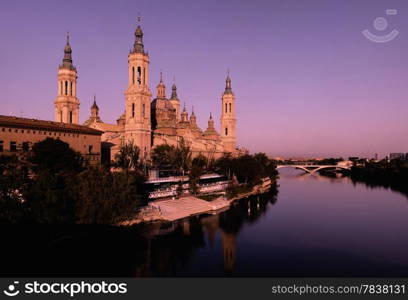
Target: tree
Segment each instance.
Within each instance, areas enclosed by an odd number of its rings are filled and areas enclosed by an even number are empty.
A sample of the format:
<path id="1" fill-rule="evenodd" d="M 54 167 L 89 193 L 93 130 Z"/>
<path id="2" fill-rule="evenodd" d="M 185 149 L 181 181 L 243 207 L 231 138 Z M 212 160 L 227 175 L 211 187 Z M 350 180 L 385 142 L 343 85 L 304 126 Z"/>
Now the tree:
<path id="1" fill-rule="evenodd" d="M 58 139 L 46 138 L 45 140 L 35 143 L 32 148 L 30 153 L 29 160 L 33 165 L 33 172 L 38 173 L 44 170 L 52 174 L 63 173 L 75 173 L 79 172 L 83 169 L 84 161 L 81 154 L 72 149 L 68 144 Z"/>
<path id="2" fill-rule="evenodd" d="M 277 174 L 275 161 L 271 160 L 263 153 L 258 153 L 254 155 L 245 154 L 237 158 L 233 158 L 230 154 L 227 154 L 218 159 L 215 163 L 216 170 L 220 173 L 232 178 L 232 175 L 235 175 L 239 183 L 243 183 L 249 186 L 255 185 L 259 183 L 261 178 L 267 177 L 274 178 Z"/>
<path id="3" fill-rule="evenodd" d="M 192 160 L 191 167 L 189 172 L 190 192 L 193 194 L 197 194 L 199 191 L 199 187 L 198 185 L 200 177 L 201 177 L 205 170 L 205 168 L 207 164 L 207 158 L 201 154 L 200 154 Z"/>
<path id="4" fill-rule="evenodd" d="M 233 166 L 233 159 L 230 153 L 226 153 L 228 154 L 225 154 L 221 157 L 215 161 L 215 169 L 220 173 L 228 177 L 229 178 L 231 178 L 232 174 Z"/>
<path id="5" fill-rule="evenodd" d="M 0 155 L 0 222 L 14 223 L 21 222 L 25 217 L 27 213 L 24 196 L 27 179 L 26 173 L 22 167 L 20 162 L 17 156 Z"/>
<path id="6" fill-rule="evenodd" d="M 164 145 L 159 145 L 153 148 L 152 155 L 152 160 L 154 165 L 159 166 L 170 166 L 175 167 L 176 149 L 174 146 L 166 145 L 168 144 L 162 144 Z"/>
<path id="7" fill-rule="evenodd" d="M 275 161 L 268 158 L 265 153 L 257 153 L 253 156 L 259 165 L 262 177 L 275 177 L 278 173 L 276 169 L 276 163 Z"/>
<path id="8" fill-rule="evenodd" d="M 192 154 L 190 146 L 187 145 L 184 139 L 185 138 L 181 138 L 175 152 L 175 165 L 183 174 L 188 171 L 190 167 Z"/>
<path id="9" fill-rule="evenodd" d="M 102 224 L 112 224 L 122 220 L 135 216 L 138 208 L 145 204 L 142 198 L 141 191 L 141 186 L 145 179 L 135 172 L 128 173 L 110 172 L 100 168 L 90 167 L 79 175 L 71 189 L 73 198 L 75 199 L 75 222 L 83 224 L 95 223 Z"/>
<path id="10" fill-rule="evenodd" d="M 139 161 L 140 154 L 140 150 L 137 146 L 133 144 L 133 141 L 126 143 L 121 147 L 119 152 L 117 153 L 115 157 L 114 166 L 118 167 L 119 168 L 123 171 L 127 172 L 131 170 L 135 170 L 139 169 L 140 166 Z"/>
<path id="11" fill-rule="evenodd" d="M 35 176 L 29 184 L 24 196 L 27 208 L 30 212 L 29 216 L 31 221 L 39 223 L 73 223 L 75 218 L 74 203 L 70 193 L 70 184 L 76 177 L 76 175 L 84 169 L 84 161 L 80 153 L 76 152 L 66 143 L 58 139 L 49 138 L 34 144 L 29 154 L 29 160 L 32 164 L 32 169 L 35 174 Z"/>

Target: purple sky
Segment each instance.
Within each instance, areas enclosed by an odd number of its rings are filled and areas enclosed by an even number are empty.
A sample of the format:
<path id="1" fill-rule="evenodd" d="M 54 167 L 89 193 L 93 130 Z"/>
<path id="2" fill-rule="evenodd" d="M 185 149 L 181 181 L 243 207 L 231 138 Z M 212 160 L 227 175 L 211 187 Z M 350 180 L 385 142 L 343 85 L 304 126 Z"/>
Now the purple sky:
<path id="1" fill-rule="evenodd" d="M 88 116 L 93 94 L 96 93 L 102 120 L 113 123 L 124 110 L 124 93 L 127 83 L 127 55 L 133 43 L 137 12 L 141 12 L 145 48 L 150 54 L 150 86 L 155 96 L 160 71 L 162 69 L 169 97 L 173 76 L 175 74 L 180 98 L 190 109 L 193 104 L 199 123 L 205 130 L 210 111 L 219 120 L 220 98 L 224 88 L 227 67 L 231 70 L 232 85 L 236 96 L 238 124 L 238 144 L 254 151 L 263 151 L 274 156 L 372 156 L 376 152 L 382 156 L 391 152 L 408 152 L 408 4 L 407 0 L 357 1 L 353 0 L 207 1 L 0 1 L 0 114 L 49 119 L 53 119 L 57 66 L 62 60 L 66 31 L 70 31 L 74 63 L 79 71 L 78 96 L 81 102 L 80 122 L 84 122 Z M 400 33 L 396 39 L 388 43 L 374 43 L 366 39 L 360 32 L 365 29 L 382 36 L 396 28 Z M 372 25 L 376 17 L 385 17 L 388 21 L 388 28 L 380 33 Z M 398 9 L 398 15 L 386 16 L 385 9 Z"/>

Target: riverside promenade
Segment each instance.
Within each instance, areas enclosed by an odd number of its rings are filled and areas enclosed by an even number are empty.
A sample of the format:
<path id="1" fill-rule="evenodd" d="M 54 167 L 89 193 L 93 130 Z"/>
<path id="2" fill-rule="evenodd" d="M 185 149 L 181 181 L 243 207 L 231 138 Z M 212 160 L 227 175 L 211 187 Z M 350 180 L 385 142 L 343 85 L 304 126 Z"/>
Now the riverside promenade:
<path id="1" fill-rule="evenodd" d="M 228 209 L 232 202 L 253 195 L 266 192 L 270 188 L 272 181 L 268 178 L 263 179 L 261 184 L 253 187 L 251 191 L 237 195 L 236 197 L 228 199 L 224 196 L 221 196 L 211 201 L 202 200 L 192 195 L 186 195 L 179 198 L 170 198 L 152 201 L 146 206 L 142 208 L 136 217 L 130 220 L 119 223 L 118 226 L 131 226 L 143 222 L 152 222 L 159 221 L 171 222 L 196 215 L 205 214 L 215 214 Z"/>
<path id="2" fill-rule="evenodd" d="M 222 196 L 210 201 L 203 200 L 190 195 L 176 199 L 156 200 L 149 205 L 156 208 L 158 212 L 161 216 L 161 219 L 165 221 L 174 221 L 180 219 L 186 218 L 191 216 L 206 213 L 210 213 L 229 207 L 231 202 L 227 200 Z"/>

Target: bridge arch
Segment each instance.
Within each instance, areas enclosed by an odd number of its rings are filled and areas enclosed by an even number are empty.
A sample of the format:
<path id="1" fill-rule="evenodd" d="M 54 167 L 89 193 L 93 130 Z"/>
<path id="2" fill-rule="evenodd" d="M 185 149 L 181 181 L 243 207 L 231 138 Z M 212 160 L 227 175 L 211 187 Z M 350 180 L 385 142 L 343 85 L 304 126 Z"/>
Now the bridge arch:
<path id="1" fill-rule="evenodd" d="M 287 168 L 292 168 L 302 170 L 308 173 L 312 174 L 324 169 L 335 169 L 350 170 L 350 167 L 346 166 L 332 165 L 277 165 L 277 171 L 278 169 Z"/>

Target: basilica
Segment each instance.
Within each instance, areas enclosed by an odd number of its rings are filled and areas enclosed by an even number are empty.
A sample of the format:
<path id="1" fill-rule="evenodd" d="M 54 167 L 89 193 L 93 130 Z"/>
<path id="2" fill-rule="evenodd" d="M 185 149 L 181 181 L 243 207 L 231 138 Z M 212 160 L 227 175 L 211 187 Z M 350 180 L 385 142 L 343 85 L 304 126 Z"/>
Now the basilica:
<path id="1" fill-rule="evenodd" d="M 102 149 L 107 149 L 112 160 L 124 143 L 132 142 L 140 148 L 142 159 L 148 159 L 152 148 L 158 145 L 166 144 L 177 146 L 182 138 L 190 147 L 194 155 L 202 154 L 212 158 L 217 158 L 226 153 L 236 155 L 241 151 L 236 146 L 236 130 L 235 97 L 231 87 L 231 80 L 228 74 L 224 91 L 219 105 L 221 109 L 220 132 L 216 130 L 214 121 L 210 113 L 207 129 L 203 130 L 198 126 L 194 110 L 192 110 L 190 116 L 185 106 L 181 107 L 177 92 L 177 88 L 174 82 L 171 88 L 171 96 L 167 99 L 166 88 L 160 73 L 160 81 L 157 86 L 155 97 L 152 101 L 152 93 L 149 86 L 149 56 L 144 47 L 142 30 L 139 23 L 135 31 L 135 39 L 133 47 L 128 55 L 128 81 L 127 88 L 124 94 L 125 98 L 124 113 L 117 119 L 116 124 L 104 123 L 100 116 L 100 111 L 95 98 L 91 109 L 89 118 L 84 125 L 102 132 Z M 77 96 L 76 88 L 77 82 L 77 71 L 73 64 L 72 57 L 72 50 L 68 36 L 63 60 L 58 70 L 58 95 L 55 101 L 55 121 L 64 123 L 79 124 L 79 110 L 80 102 Z"/>

